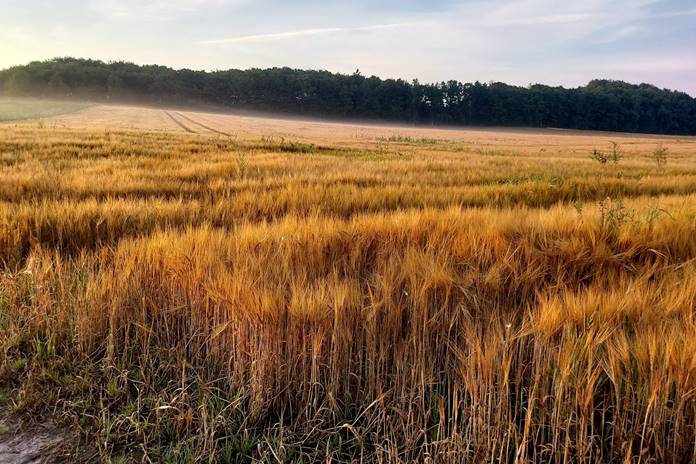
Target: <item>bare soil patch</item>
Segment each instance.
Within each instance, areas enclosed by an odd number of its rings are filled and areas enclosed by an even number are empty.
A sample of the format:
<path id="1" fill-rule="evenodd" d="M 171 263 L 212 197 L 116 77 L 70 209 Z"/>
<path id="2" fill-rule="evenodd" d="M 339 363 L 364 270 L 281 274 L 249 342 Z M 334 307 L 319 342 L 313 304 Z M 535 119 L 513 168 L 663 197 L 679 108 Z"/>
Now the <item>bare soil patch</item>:
<path id="1" fill-rule="evenodd" d="M 50 420 L 40 423 L 28 423 L 5 411 L 0 411 L 0 464 L 44 464 L 64 462 L 65 450 L 69 442 L 69 434 Z"/>

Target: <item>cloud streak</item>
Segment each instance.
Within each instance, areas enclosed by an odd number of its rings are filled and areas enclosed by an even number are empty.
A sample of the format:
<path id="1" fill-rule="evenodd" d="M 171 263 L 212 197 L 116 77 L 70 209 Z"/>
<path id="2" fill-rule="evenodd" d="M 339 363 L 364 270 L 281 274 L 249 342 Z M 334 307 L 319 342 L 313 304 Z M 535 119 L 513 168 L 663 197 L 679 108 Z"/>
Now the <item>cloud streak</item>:
<path id="1" fill-rule="evenodd" d="M 356 27 L 341 27 L 306 29 L 293 31 L 250 35 L 199 41 L 199 44 L 208 45 L 243 44 L 276 41 L 295 38 L 357 32 L 387 30 L 420 25 L 425 25 L 425 23 L 408 22 L 410 23 L 400 23 L 380 24 Z"/>
<path id="2" fill-rule="evenodd" d="M 583 21 L 594 18 L 596 15 L 588 13 L 581 14 L 569 14 L 545 15 L 530 17 L 500 17 L 502 18 L 493 17 L 489 18 L 488 25 L 499 26 L 514 26 L 518 25 L 525 26 L 546 25 L 555 24 L 563 24 Z"/>
<path id="3" fill-rule="evenodd" d="M 696 8 L 692 8 L 694 9 L 690 9 L 681 11 L 674 11 L 670 12 L 658 13 L 653 15 L 654 17 L 667 18 L 677 17 L 688 16 L 696 15 Z"/>

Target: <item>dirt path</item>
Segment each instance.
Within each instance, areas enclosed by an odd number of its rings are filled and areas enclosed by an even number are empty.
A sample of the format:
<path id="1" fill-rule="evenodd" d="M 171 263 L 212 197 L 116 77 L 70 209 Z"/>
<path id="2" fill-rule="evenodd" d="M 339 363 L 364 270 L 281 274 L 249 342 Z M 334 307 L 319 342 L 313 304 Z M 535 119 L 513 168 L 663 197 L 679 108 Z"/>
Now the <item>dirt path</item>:
<path id="1" fill-rule="evenodd" d="M 0 464 L 49 464 L 65 462 L 57 453 L 60 447 L 68 442 L 67 433 L 54 425 L 49 421 L 43 424 L 27 426 L 14 417 L 0 410 Z"/>

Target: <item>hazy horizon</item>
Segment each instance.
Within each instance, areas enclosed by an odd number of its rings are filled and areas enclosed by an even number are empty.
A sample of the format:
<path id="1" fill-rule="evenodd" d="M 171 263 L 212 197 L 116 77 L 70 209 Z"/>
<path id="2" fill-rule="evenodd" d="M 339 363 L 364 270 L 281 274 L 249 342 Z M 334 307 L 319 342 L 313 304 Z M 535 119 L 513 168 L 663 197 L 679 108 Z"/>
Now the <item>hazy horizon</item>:
<path id="1" fill-rule="evenodd" d="M 696 55 L 688 44 L 696 43 L 696 7 L 687 0 L 592 0 L 557 5 L 550 0 L 439 1 L 405 1 L 353 2 L 304 0 L 288 5 L 275 0 L 253 2 L 246 0 L 97 0 L 59 1 L 31 0 L 21 3 L 0 0 L 4 13 L 0 21 L 0 68 L 65 56 L 204 70 L 284 67 L 318 69 L 350 74 L 359 68 L 364 75 L 434 82 L 453 79 L 465 82 L 498 81 L 524 86 L 535 83 L 579 87 L 594 79 L 622 80 L 636 84 L 647 83 L 696 95 Z"/>

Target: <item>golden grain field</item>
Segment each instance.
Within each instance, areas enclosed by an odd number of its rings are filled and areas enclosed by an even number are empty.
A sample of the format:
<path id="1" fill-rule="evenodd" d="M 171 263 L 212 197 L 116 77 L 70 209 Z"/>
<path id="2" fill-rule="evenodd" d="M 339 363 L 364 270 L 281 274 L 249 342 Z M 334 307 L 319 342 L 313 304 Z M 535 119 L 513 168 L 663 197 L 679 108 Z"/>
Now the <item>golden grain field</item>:
<path id="1" fill-rule="evenodd" d="M 684 463 L 696 460 L 696 138 L 552 131 L 496 130 L 445 130 L 293 121 L 141 108 L 94 106 L 80 112 L 34 121 L 0 125 L 0 398 L 11 398 L 17 411 L 28 414 L 52 413 L 79 431 L 79 443 L 64 459 L 94 462 L 425 462 Z"/>

